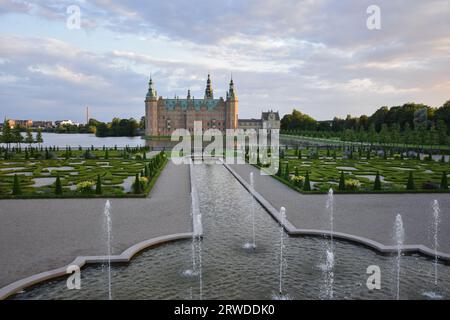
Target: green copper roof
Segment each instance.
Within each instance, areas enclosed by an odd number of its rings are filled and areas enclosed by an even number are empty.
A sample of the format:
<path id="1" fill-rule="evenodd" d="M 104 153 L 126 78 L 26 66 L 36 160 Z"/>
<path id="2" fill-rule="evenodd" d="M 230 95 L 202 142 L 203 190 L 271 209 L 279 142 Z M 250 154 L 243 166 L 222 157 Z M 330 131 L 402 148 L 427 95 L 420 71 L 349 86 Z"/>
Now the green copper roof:
<path id="1" fill-rule="evenodd" d="M 196 111 L 199 111 L 202 105 L 205 105 L 209 111 L 210 110 L 213 109 L 217 107 L 220 101 L 220 99 L 205 99 L 207 100 L 201 99 L 164 99 L 164 101 L 166 109 L 171 110 L 175 109 L 178 103 L 179 104 L 182 110 L 186 110 L 188 107 L 188 105 L 193 105 Z"/>

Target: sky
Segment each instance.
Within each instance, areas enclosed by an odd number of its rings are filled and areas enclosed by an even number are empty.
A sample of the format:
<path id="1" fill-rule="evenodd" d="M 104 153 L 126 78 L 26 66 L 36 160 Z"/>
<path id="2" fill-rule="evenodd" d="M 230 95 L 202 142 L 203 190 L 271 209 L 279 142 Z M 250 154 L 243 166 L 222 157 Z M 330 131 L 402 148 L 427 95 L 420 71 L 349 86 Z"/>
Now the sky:
<path id="1" fill-rule="evenodd" d="M 195 98 L 203 98 L 207 74 L 211 74 L 215 97 L 225 96 L 232 75 L 239 100 L 239 118 L 259 118 L 262 110 L 278 110 L 282 116 L 295 108 L 319 120 L 331 119 L 335 116 L 370 114 L 380 107 L 415 102 L 437 107 L 450 99 L 450 0 L 370 0 L 277 0 L 144 0 L 124 1 L 102 0 L 42 0 L 38 1 L 0 0 L 0 118 L 47 120 L 70 119 L 84 123 L 86 105 L 90 108 L 91 116 L 105 122 L 113 117 L 140 118 L 144 113 L 144 101 L 151 75 L 159 96 L 167 97 L 185 97 L 189 88 Z M 380 10 L 379 29 L 368 29 L 367 18 L 373 18 L 373 11 L 367 12 L 369 5 L 376 5 Z M 77 23 L 69 6 L 77 6 L 80 10 L 80 28 L 72 28 Z"/>

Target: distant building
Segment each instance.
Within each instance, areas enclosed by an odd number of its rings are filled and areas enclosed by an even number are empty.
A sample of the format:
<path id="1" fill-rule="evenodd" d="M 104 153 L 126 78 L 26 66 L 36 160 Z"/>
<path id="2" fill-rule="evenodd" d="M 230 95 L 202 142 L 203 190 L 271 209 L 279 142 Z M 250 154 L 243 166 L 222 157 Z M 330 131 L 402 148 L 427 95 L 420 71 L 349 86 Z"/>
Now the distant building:
<path id="1" fill-rule="evenodd" d="M 33 128 L 52 128 L 54 124 L 53 125 L 53 121 L 33 121 L 33 125 L 32 123 Z"/>
<path id="2" fill-rule="evenodd" d="M 172 99 L 157 96 L 157 92 L 153 87 L 153 82 L 150 77 L 148 92 L 145 101 L 145 134 L 151 136 L 170 135 L 175 129 L 186 129 L 193 133 L 194 125 L 194 121 L 201 121 L 203 130 L 213 129 L 217 129 L 223 132 L 227 129 L 237 129 L 238 125 L 238 99 L 234 87 L 233 79 L 231 79 L 225 99 L 221 97 L 217 99 L 214 98 L 210 75 L 208 75 L 204 97 L 200 99 L 194 99 L 188 89 L 186 98 L 180 98 L 176 96 Z"/>
<path id="3" fill-rule="evenodd" d="M 77 123 L 76 123 L 71 120 L 58 120 L 56 121 L 55 122 L 55 126 L 74 125 L 77 125 Z"/>
<path id="4" fill-rule="evenodd" d="M 31 120 L 18 120 L 10 119 L 6 121 L 8 121 L 8 125 L 12 128 L 13 128 L 17 125 L 21 127 L 32 127 L 33 123 L 33 121 Z"/>
<path id="5" fill-rule="evenodd" d="M 271 110 L 267 112 L 262 112 L 260 119 L 238 119 L 238 127 L 245 130 L 248 129 L 256 129 L 254 130 L 262 129 L 266 129 L 269 131 L 273 129 L 280 129 L 280 122 L 279 111 L 275 112 Z"/>

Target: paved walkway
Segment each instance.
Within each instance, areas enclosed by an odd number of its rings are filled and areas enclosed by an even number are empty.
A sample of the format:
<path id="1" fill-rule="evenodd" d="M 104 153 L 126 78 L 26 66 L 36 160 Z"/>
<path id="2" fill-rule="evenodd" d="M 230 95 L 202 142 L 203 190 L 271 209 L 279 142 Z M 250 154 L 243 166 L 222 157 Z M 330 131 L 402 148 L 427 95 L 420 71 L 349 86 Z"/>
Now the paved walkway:
<path id="1" fill-rule="evenodd" d="M 346 233 L 376 241 L 386 246 L 394 245 L 393 232 L 393 223 L 398 212 L 402 215 L 405 231 L 405 245 L 416 245 L 421 244 L 433 249 L 433 239 L 429 231 L 432 225 L 432 209 L 431 204 L 434 199 L 439 200 L 441 211 L 441 221 L 439 235 L 439 251 L 450 254 L 450 194 L 382 194 L 378 195 L 362 194 L 360 195 L 334 195 L 334 231 Z M 285 207 L 288 220 L 298 229 L 312 229 L 329 230 L 330 226 L 329 214 L 325 207 L 327 195 L 303 195 L 293 190 L 270 176 L 260 176 L 259 170 L 248 164 L 242 165 L 231 165 L 232 169 L 248 182 L 250 173 L 254 171 L 255 190 L 261 194 L 275 208 Z"/>
<path id="2" fill-rule="evenodd" d="M 0 287 L 34 274 L 63 266 L 72 262 L 76 256 L 107 255 L 104 228 L 104 212 L 105 199 L 69 199 L 65 200 L 0 200 Z M 189 170 L 188 165 L 176 166 L 169 162 L 156 183 L 149 197 L 145 199 L 110 199 L 113 235 L 113 254 L 118 254 L 136 243 L 155 237 L 177 233 L 192 232 L 192 223 L 190 217 L 190 208 L 191 204 Z"/>

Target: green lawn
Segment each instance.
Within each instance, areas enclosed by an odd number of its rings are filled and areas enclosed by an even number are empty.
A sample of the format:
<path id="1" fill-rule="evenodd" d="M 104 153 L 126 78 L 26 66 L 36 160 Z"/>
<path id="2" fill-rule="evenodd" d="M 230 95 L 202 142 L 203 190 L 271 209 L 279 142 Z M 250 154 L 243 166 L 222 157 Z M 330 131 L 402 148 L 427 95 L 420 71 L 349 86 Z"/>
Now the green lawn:
<path id="1" fill-rule="evenodd" d="M 47 160 L 31 158 L 26 160 L 24 151 L 13 155 L 11 160 L 0 160 L 0 198 L 42 198 L 65 197 L 141 197 L 147 195 L 167 162 L 166 157 L 156 169 L 143 189 L 141 193 L 135 194 L 132 187 L 136 174 L 140 174 L 151 160 L 143 158 L 143 152 L 130 152 L 125 155 L 123 151 L 113 150 L 108 150 L 108 155 L 105 159 L 105 151 L 101 150 L 90 151 L 90 155 L 95 155 L 95 159 L 86 159 L 85 151 L 71 151 L 71 156 L 67 158 L 66 151 L 56 151 L 52 152 L 55 158 Z M 83 193 L 77 189 L 77 184 L 86 181 L 96 182 L 99 174 L 101 178 L 102 188 L 102 195 L 96 195 L 94 191 L 90 193 Z M 17 196 L 12 196 L 12 190 L 14 175 L 18 176 L 20 182 L 21 194 Z M 63 188 L 63 195 L 55 195 L 55 182 L 58 174 Z"/>

